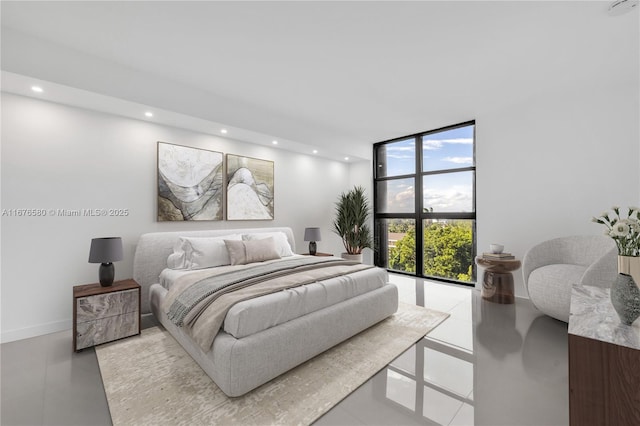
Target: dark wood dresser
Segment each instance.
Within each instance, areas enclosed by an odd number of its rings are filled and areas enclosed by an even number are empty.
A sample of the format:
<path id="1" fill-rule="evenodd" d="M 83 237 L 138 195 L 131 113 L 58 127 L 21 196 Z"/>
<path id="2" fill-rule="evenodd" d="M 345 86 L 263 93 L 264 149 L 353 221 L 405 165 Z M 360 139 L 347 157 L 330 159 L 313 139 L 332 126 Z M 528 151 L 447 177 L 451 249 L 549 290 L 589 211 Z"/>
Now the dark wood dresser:
<path id="1" fill-rule="evenodd" d="M 640 319 L 629 326 L 621 323 L 610 301 L 609 289 L 574 284 L 571 300 L 571 313 L 569 323 L 569 379 L 570 425 L 575 426 L 640 426 Z"/>

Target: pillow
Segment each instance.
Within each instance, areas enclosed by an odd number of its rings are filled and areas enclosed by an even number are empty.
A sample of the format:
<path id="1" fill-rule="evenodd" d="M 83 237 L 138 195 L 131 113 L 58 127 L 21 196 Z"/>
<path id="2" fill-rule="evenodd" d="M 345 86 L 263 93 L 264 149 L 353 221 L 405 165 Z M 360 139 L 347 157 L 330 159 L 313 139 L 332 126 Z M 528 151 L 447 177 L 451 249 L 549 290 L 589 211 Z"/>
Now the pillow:
<path id="1" fill-rule="evenodd" d="M 179 237 L 174 247 L 174 252 L 167 258 L 167 266 L 172 269 L 185 269 L 190 270 L 229 265 L 230 261 L 229 256 L 224 240 L 241 240 L 241 234 L 232 234 L 219 237 Z"/>
<path id="2" fill-rule="evenodd" d="M 269 238 L 249 241 L 224 240 L 230 259 L 231 265 L 241 265 L 250 263 L 261 262 L 268 260 L 276 259 L 280 258 L 275 246 L 274 239 L 270 237 Z"/>
<path id="3" fill-rule="evenodd" d="M 286 257 L 294 255 L 285 233 L 280 231 L 281 232 L 269 232 L 259 233 L 243 234 L 241 238 L 245 241 L 251 241 L 265 239 L 270 237 L 273 238 L 275 244 L 275 248 L 280 257 Z"/>
<path id="4" fill-rule="evenodd" d="M 186 256 L 184 250 L 176 242 L 176 246 L 174 246 L 174 252 L 168 257 L 167 262 L 167 267 L 175 270 L 186 269 Z M 176 249 L 177 246 L 177 251 Z"/>

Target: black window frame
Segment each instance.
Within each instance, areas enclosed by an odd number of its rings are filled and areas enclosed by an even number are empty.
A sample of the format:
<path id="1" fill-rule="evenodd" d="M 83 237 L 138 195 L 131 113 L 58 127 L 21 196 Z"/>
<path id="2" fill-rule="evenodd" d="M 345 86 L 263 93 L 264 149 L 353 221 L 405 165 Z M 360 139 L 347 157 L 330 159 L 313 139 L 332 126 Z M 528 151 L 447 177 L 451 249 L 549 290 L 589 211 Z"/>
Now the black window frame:
<path id="1" fill-rule="evenodd" d="M 473 220 L 472 237 L 472 253 L 474 257 L 477 253 L 477 221 L 476 198 L 476 120 L 471 120 L 464 122 L 427 131 L 379 142 L 373 144 L 373 188 L 374 254 L 374 264 L 385 268 L 391 272 L 433 280 L 470 286 L 475 286 L 477 279 L 477 265 L 472 261 L 472 275 L 470 283 L 448 278 L 424 275 L 424 220 L 432 219 Z M 468 126 L 473 126 L 473 162 L 472 166 L 437 170 L 423 171 L 423 138 L 429 135 Z M 472 188 L 472 212 L 432 212 L 424 211 L 423 201 L 423 176 L 460 172 L 473 171 Z M 415 221 L 415 256 L 416 272 L 412 273 L 388 268 L 388 250 L 387 231 L 379 226 L 380 219 L 409 219 Z M 378 159 L 379 147 L 412 138 L 415 142 L 415 173 L 409 174 L 378 177 Z M 413 178 L 415 183 L 414 190 L 415 196 L 413 213 L 378 213 L 378 182 Z"/>

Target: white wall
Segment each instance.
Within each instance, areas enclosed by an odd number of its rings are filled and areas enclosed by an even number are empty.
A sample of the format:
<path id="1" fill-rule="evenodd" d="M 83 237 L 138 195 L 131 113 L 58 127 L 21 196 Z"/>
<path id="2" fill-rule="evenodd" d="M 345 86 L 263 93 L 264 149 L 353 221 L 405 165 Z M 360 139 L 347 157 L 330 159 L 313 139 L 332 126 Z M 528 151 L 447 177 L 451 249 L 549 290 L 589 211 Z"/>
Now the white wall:
<path id="1" fill-rule="evenodd" d="M 365 190 L 365 194 L 368 198 L 373 212 L 373 189 L 372 166 L 372 161 L 360 161 L 351 165 L 350 170 L 350 188 L 357 186 L 362 186 Z M 373 250 L 369 249 L 365 249 L 363 252 L 363 263 L 371 264 L 371 266 L 374 262 Z M 369 222 L 372 232 L 374 228 L 374 222 L 372 216 Z"/>
<path id="2" fill-rule="evenodd" d="M 323 239 L 318 244 L 318 250 L 339 254 L 342 248 L 339 238 L 330 231 L 334 202 L 340 193 L 350 187 L 350 173 L 348 164 L 154 124 L 60 105 L 19 96 L 2 93 L 2 134 L 1 209 L 35 208 L 40 209 L 72 209 L 121 208 L 130 210 L 128 217 L 2 217 L 1 324 L 3 342 L 70 328 L 72 312 L 72 286 L 97 281 L 98 265 L 87 263 L 91 237 L 122 236 L 126 259 L 115 264 L 116 280 L 132 277 L 132 260 L 138 236 L 144 232 L 272 226 L 291 226 L 295 232 L 297 252 L 305 252 L 308 244 L 303 241 L 304 227 L 321 226 Z M 156 175 L 157 141 L 162 141 L 275 161 L 275 221 L 163 222 L 156 222 Z"/>
<path id="3" fill-rule="evenodd" d="M 637 81 L 635 87 L 595 85 L 581 92 L 556 93 L 553 97 L 542 96 L 504 110 L 479 114 L 476 118 L 476 127 L 478 252 L 487 251 L 491 242 L 505 243 L 505 251 L 513 252 L 519 260 L 532 245 L 554 237 L 581 234 L 602 234 L 604 227 L 591 222 L 591 218 L 615 205 L 625 207 L 639 204 L 640 178 L 638 118 L 639 114 Z M 520 270 L 514 273 L 516 280 L 516 295 L 526 296 Z M 478 277 L 479 284 L 482 278 L 481 272 Z"/>

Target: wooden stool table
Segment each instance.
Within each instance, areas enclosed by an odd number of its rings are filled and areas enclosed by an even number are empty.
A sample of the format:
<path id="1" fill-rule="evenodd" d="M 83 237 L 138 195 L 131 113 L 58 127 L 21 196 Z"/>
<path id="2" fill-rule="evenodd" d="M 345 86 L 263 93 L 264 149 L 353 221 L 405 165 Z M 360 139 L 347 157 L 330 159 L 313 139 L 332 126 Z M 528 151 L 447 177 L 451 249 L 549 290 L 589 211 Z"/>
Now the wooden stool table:
<path id="1" fill-rule="evenodd" d="M 482 298 L 492 302 L 504 304 L 511 304 L 515 303 L 514 290 L 514 282 L 512 272 L 520 268 L 521 262 L 515 259 L 489 259 L 478 256 L 475 262 L 480 266 L 485 268 L 482 290 Z"/>

